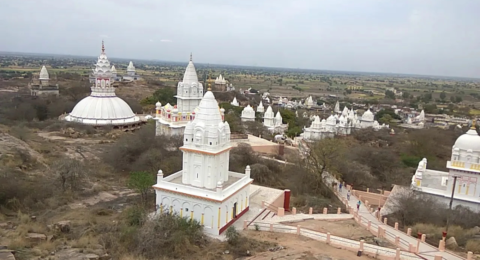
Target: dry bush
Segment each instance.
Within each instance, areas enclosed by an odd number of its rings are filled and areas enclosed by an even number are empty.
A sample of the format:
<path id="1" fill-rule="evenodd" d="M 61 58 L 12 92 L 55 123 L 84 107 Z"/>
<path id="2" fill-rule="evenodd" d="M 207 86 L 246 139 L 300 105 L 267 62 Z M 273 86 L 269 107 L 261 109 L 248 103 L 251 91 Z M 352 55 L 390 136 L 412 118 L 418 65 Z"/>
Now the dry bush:
<path id="1" fill-rule="evenodd" d="M 53 180 L 51 180 L 47 177 L 38 178 L 30 176 L 18 171 L 9 169 L 3 169 L 0 175 L 0 206 L 16 211 L 21 209 L 25 210 L 32 209 L 44 209 L 46 200 L 55 200 L 60 199 L 54 196 L 58 189 L 58 187 L 53 185 Z"/>
<path id="2" fill-rule="evenodd" d="M 113 224 L 95 225 L 95 234 L 102 234 L 99 239 L 101 245 L 103 245 L 112 256 L 117 257 L 124 255 L 141 256 L 147 259 L 178 258 L 186 259 L 199 252 L 199 248 L 204 248 L 208 243 L 203 233 L 202 226 L 196 221 L 191 221 L 186 218 L 182 218 L 174 214 L 164 214 L 152 219 L 147 220 L 145 210 L 140 208 L 130 208 L 122 216 L 123 221 L 117 225 Z"/>
<path id="3" fill-rule="evenodd" d="M 474 253 L 475 254 L 479 254 L 480 252 L 480 240 L 471 240 L 467 241 L 465 248 L 468 251 L 470 251 Z"/>
<path id="4" fill-rule="evenodd" d="M 388 215 L 388 219 L 394 222 L 398 221 L 401 226 L 411 226 L 420 223 L 431 224 L 436 226 L 443 227 L 446 225 L 446 219 L 448 210 L 447 205 L 440 202 L 434 197 L 413 192 L 405 188 L 405 192 L 400 192 L 395 195 L 390 196 L 391 207 L 397 211 Z M 468 208 L 460 206 L 456 206 L 451 212 L 450 223 L 465 229 L 470 229 L 480 225 L 479 221 L 480 213 L 472 211 Z"/>
<path id="5" fill-rule="evenodd" d="M 117 171 L 125 172 L 136 171 L 146 171 L 152 173 L 156 173 L 160 168 L 167 175 L 180 170 L 181 168 L 182 152 L 178 149 L 182 144 L 182 137 L 178 136 L 173 137 L 165 136 L 155 136 L 155 129 L 153 124 L 147 124 L 134 133 L 121 136 L 119 140 L 103 152 L 103 160 Z"/>
<path id="6" fill-rule="evenodd" d="M 442 233 L 445 229 L 445 226 L 438 226 L 431 224 L 425 224 L 421 223 L 415 225 L 411 227 L 412 229 L 412 234 L 423 233 L 421 234 L 426 234 L 427 241 L 433 245 L 438 244 L 438 241 L 442 239 Z M 459 226 L 450 226 L 448 231 L 447 238 L 454 237 L 459 247 L 463 247 L 467 245 L 468 241 L 472 239 L 478 232 L 478 229 L 472 228 L 474 229 L 465 229 Z"/>
<path id="7" fill-rule="evenodd" d="M 227 248 L 231 254 L 237 257 L 244 257 L 252 255 L 255 251 L 266 251 L 268 247 L 276 246 L 276 245 L 268 242 L 260 241 L 246 237 L 242 235 L 232 226 L 227 229 L 226 233 L 227 243 L 228 241 Z"/>

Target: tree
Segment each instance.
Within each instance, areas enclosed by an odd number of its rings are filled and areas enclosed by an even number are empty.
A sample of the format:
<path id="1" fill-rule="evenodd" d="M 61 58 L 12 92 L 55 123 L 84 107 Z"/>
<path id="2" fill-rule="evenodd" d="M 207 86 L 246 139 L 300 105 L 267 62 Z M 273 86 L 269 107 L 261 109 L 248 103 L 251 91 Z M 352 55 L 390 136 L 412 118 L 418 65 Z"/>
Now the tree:
<path id="1" fill-rule="evenodd" d="M 393 99 L 394 101 L 395 97 L 395 93 L 394 92 L 390 90 L 386 90 L 385 93 L 385 97 L 389 99 Z"/>
<path id="2" fill-rule="evenodd" d="M 445 101 L 446 97 L 446 95 L 445 91 L 442 91 L 440 94 L 440 99 L 443 101 Z"/>
<path id="3" fill-rule="evenodd" d="M 230 112 L 230 113 L 225 114 L 224 118 L 226 122 L 228 122 L 230 129 L 232 133 L 243 133 L 244 131 L 240 117 L 238 116 L 234 113 Z"/>
<path id="4" fill-rule="evenodd" d="M 164 88 L 159 89 L 153 93 L 153 95 L 142 100 L 141 100 L 140 104 L 143 105 L 153 105 L 157 103 L 155 102 L 160 102 L 163 104 L 161 105 L 166 105 L 168 103 L 175 106 L 177 101 L 175 97 L 176 93 L 176 92 L 174 88 L 166 87 L 162 87 Z"/>
<path id="5" fill-rule="evenodd" d="M 335 167 L 336 161 L 343 153 L 345 146 L 343 139 L 333 138 L 325 138 L 313 143 L 308 145 L 309 150 L 310 150 L 307 156 L 307 161 L 306 165 L 307 169 L 317 178 L 317 189 L 320 188 L 319 184 L 323 184 L 322 179 L 323 173 L 327 171 L 331 174 L 336 174 L 337 170 Z"/>
<path id="6" fill-rule="evenodd" d="M 57 175 L 62 187 L 62 191 L 70 190 L 74 191 L 80 189 L 82 182 L 85 178 L 89 171 L 86 165 L 81 161 L 74 159 L 68 158 L 64 158 L 57 161 L 53 168 Z"/>
<path id="7" fill-rule="evenodd" d="M 394 119 L 390 116 L 392 115 L 386 114 L 381 118 L 380 118 L 378 122 L 382 124 L 390 124 L 392 119 Z"/>
<path id="8" fill-rule="evenodd" d="M 140 193 L 142 205 L 146 205 L 148 198 L 149 191 L 151 190 L 153 184 L 154 185 L 155 184 L 155 180 L 153 175 L 146 172 L 132 172 L 130 175 L 127 185 L 130 189 L 133 189 L 139 193 Z"/>

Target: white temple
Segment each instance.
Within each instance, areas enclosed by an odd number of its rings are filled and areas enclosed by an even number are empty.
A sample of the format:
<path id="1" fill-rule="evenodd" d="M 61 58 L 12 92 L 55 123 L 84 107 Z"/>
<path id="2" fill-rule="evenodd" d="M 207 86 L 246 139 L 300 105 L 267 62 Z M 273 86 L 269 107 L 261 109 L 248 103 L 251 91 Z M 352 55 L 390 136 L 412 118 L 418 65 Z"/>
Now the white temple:
<path id="1" fill-rule="evenodd" d="M 226 91 L 235 91 L 235 86 L 234 88 L 233 84 L 229 83 L 231 84 L 227 84 L 226 89 Z"/>
<path id="2" fill-rule="evenodd" d="M 117 71 L 114 65 L 112 65 L 111 69 L 112 77 L 114 80 L 115 81 L 120 81 L 120 79 L 117 74 Z"/>
<path id="3" fill-rule="evenodd" d="M 235 96 L 233 100 L 230 104 L 233 106 L 239 106 L 239 104 Z"/>
<path id="4" fill-rule="evenodd" d="M 132 61 L 130 61 L 126 71 L 127 74 L 123 76 L 123 80 L 128 81 L 134 81 L 140 79 L 140 76 L 136 74 L 136 71 Z"/>
<path id="5" fill-rule="evenodd" d="M 268 130 L 272 132 L 273 133 L 282 133 L 287 129 L 287 125 L 283 123 L 283 119 L 280 113 L 280 111 L 279 110 L 275 116 L 275 114 L 271 106 L 269 106 L 263 116 L 263 125 L 268 128 Z"/>
<path id="6" fill-rule="evenodd" d="M 181 217 L 197 220 L 202 226 L 205 232 L 216 235 L 220 234 L 245 213 L 249 210 L 249 192 L 250 186 L 253 181 L 250 177 L 250 166 L 246 167 L 245 173 L 229 172 L 229 152 L 231 148 L 230 139 L 230 128 L 227 122 L 223 122 L 219 107 L 212 92 L 208 90 L 200 103 L 196 118 L 187 124 L 184 134 L 184 144 L 180 149 L 183 153 L 183 165 L 182 170 L 164 178 L 163 172 L 159 170 L 157 177 L 157 182 L 153 187 L 156 193 L 156 214 L 176 213 Z"/>
<path id="7" fill-rule="evenodd" d="M 316 104 L 314 102 L 312 96 L 309 96 L 306 100 L 305 102 L 305 106 L 308 108 L 310 108 Z"/>
<path id="8" fill-rule="evenodd" d="M 334 112 L 336 113 L 340 113 L 341 111 L 340 110 L 340 106 L 339 101 L 337 101 L 334 108 Z"/>
<path id="9" fill-rule="evenodd" d="M 447 161 L 447 165 L 448 172 L 432 170 L 427 169 L 427 159 L 425 158 L 420 162 L 416 171 L 412 178 L 411 189 L 430 195 L 447 204 L 454 190 L 454 206 L 459 205 L 467 206 L 476 211 L 480 211 L 480 182 L 478 181 L 480 173 L 480 137 L 476 131 L 475 122 L 469 131 L 458 137 L 452 148 L 451 160 Z M 454 177 L 457 178 L 454 188 Z"/>
<path id="10" fill-rule="evenodd" d="M 409 117 L 407 118 L 405 123 L 399 125 L 400 127 L 414 129 L 423 129 L 425 126 L 425 122 L 426 120 L 424 110 L 422 110 L 418 116 L 414 117 Z"/>
<path id="11" fill-rule="evenodd" d="M 53 85 L 50 81 L 50 77 L 48 72 L 45 66 L 44 65 L 41 69 L 39 74 L 34 74 L 33 73 L 31 82 L 28 85 L 29 88 L 32 96 L 40 96 L 53 95 L 58 96 L 59 94 L 59 88 L 58 84 Z"/>
<path id="12" fill-rule="evenodd" d="M 262 100 L 261 100 L 258 107 L 257 108 L 257 112 L 262 113 L 264 113 L 264 108 Z"/>
<path id="13" fill-rule="evenodd" d="M 198 80 L 197 74 L 192 59 L 192 55 L 190 55 L 190 60 L 186 68 L 183 79 L 177 86 L 177 95 L 175 96 L 177 100 L 177 105 L 173 106 L 167 103 L 164 107 L 159 101 L 156 105 L 156 135 L 160 135 L 164 134 L 169 135 L 182 135 L 185 128 L 188 122 L 193 121 L 198 110 L 196 110 L 203 96 L 203 85 Z"/>
<path id="14" fill-rule="evenodd" d="M 95 77 L 95 82 L 91 89 L 91 94 L 77 103 L 70 114 L 63 118 L 67 121 L 72 121 L 95 126 L 101 126 L 112 125 L 120 128 L 136 126 L 140 123 L 140 118 L 134 114 L 132 110 L 126 102 L 115 95 L 115 89 L 112 84 L 112 75 L 110 63 L 106 55 L 104 46 L 102 41 L 102 51 L 93 70 L 93 74 Z"/>
<path id="15" fill-rule="evenodd" d="M 264 126 L 270 129 L 270 128 L 274 128 L 274 121 L 275 115 L 271 106 L 269 105 L 266 111 L 263 116 L 264 122 L 263 121 Z"/>
<path id="16" fill-rule="evenodd" d="M 253 108 L 249 105 L 243 109 L 241 115 L 241 121 L 246 122 L 251 121 L 255 121 L 255 112 Z"/>

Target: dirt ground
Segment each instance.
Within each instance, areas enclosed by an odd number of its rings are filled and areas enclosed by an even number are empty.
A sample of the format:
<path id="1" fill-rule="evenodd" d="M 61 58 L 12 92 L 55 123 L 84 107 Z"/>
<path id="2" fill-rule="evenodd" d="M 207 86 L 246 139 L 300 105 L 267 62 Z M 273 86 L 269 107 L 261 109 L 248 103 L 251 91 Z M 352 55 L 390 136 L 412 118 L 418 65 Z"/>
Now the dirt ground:
<path id="1" fill-rule="evenodd" d="M 372 236 L 372 234 L 353 220 L 339 220 L 335 221 L 315 220 L 308 220 L 300 222 L 284 222 L 283 224 L 294 226 L 301 225 L 302 228 L 304 228 L 324 233 L 330 232 L 332 235 L 350 239 L 355 240 L 359 240 L 362 238 Z"/>
<path id="2" fill-rule="evenodd" d="M 263 241 L 273 242 L 284 248 L 280 250 L 272 252 L 269 251 L 260 253 L 245 259 L 264 260 L 269 260 L 273 259 L 278 260 L 321 260 L 325 259 L 338 260 L 347 260 L 355 258 L 360 260 L 365 259 L 374 259 L 366 256 L 357 257 L 356 253 L 342 249 L 339 249 L 318 241 L 301 236 L 297 236 L 293 234 L 274 233 L 270 232 L 256 231 L 244 231 L 243 234 L 248 237 Z"/>
<path id="3" fill-rule="evenodd" d="M 330 232 L 331 235 L 345 238 L 358 241 L 364 239 L 366 243 L 373 244 L 378 244 L 381 246 L 391 248 L 396 248 L 385 240 L 376 238 L 368 231 L 363 227 L 359 225 L 353 220 L 332 220 L 328 221 L 324 220 L 306 220 L 299 222 L 285 222 L 282 224 L 293 226 L 301 225 L 302 228 L 308 229 L 324 233 Z"/>

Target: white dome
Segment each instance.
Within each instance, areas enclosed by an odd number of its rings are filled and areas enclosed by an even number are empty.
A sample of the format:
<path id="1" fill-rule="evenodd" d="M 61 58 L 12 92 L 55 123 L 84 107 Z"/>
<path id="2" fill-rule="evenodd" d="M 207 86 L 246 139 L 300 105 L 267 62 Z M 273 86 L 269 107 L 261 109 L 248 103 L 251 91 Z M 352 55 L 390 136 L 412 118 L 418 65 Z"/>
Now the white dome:
<path id="1" fill-rule="evenodd" d="M 40 80 L 47 80 L 49 79 L 49 75 L 47 70 L 45 66 L 43 66 L 40 72 L 39 77 Z"/>
<path id="2" fill-rule="evenodd" d="M 362 121 L 366 121 L 373 122 L 374 120 L 374 116 L 372 112 L 370 110 L 369 108 L 366 112 L 365 111 L 361 118 Z"/>
<path id="3" fill-rule="evenodd" d="M 249 105 L 243 109 L 241 115 L 242 118 L 249 119 L 255 119 L 255 112 L 253 108 Z"/>
<path id="4" fill-rule="evenodd" d="M 469 150 L 476 151 L 480 151 L 480 136 L 478 135 L 476 130 L 472 129 L 471 129 L 466 133 L 457 138 L 457 139 L 453 147 L 454 149 Z"/>
<path id="5" fill-rule="evenodd" d="M 115 96 L 111 97 L 106 97 L 88 96 L 80 101 L 66 118 L 67 121 L 77 121 L 85 124 L 98 125 L 115 125 L 135 123 L 141 120 L 135 115 L 132 110 L 126 102 L 120 98 Z"/>
<path id="6" fill-rule="evenodd" d="M 114 65 L 112 65 L 111 70 L 112 73 L 117 73 L 117 71 Z"/>
<path id="7" fill-rule="evenodd" d="M 135 70 L 135 68 L 132 61 L 130 61 L 129 66 L 128 64 L 127 71 L 129 71 L 134 72 Z"/>

